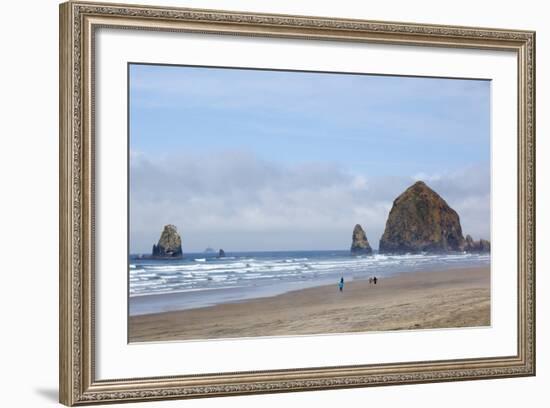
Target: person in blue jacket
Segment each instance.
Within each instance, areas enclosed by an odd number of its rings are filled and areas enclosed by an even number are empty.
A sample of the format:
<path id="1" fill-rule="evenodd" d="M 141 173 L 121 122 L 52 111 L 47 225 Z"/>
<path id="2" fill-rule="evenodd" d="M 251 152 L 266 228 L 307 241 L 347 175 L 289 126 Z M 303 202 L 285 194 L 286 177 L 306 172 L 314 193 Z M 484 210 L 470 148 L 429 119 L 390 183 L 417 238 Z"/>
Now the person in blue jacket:
<path id="1" fill-rule="evenodd" d="M 344 287 L 344 277 L 341 277 L 340 281 L 338 285 L 340 292 L 342 292 Z"/>

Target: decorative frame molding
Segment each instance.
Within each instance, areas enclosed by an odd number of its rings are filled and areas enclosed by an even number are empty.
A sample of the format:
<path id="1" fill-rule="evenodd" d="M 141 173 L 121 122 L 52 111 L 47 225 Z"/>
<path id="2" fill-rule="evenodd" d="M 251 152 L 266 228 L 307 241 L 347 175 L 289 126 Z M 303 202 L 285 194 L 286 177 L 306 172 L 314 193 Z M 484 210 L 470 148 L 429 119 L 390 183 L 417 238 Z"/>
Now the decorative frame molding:
<path id="1" fill-rule="evenodd" d="M 526 31 L 296 16 L 243 13 L 222 11 L 76 2 L 60 4 L 60 272 L 60 347 L 60 403 L 71 405 L 294 391 L 525 376 L 535 375 L 535 32 Z M 280 370 L 238 373 L 102 380 L 95 380 L 94 323 L 94 158 L 94 32 L 99 27 L 252 36 L 370 42 L 404 45 L 421 45 L 513 51 L 517 54 L 518 72 L 518 347 L 517 355 L 488 358 Z"/>

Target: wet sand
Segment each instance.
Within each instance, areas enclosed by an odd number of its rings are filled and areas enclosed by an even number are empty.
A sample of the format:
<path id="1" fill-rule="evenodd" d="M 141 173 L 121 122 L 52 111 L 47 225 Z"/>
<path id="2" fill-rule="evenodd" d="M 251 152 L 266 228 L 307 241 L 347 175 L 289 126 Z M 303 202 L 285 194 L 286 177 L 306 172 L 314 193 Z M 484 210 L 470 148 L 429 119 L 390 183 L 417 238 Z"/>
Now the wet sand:
<path id="1" fill-rule="evenodd" d="M 438 271 L 405 273 L 391 278 L 381 279 L 374 285 L 365 280 L 347 282 L 342 293 L 338 291 L 337 284 L 299 290 L 276 296 L 200 308 L 129 317 L 129 342 L 230 338 L 266 336 L 277 336 L 395 330 L 490 326 L 490 267 Z"/>

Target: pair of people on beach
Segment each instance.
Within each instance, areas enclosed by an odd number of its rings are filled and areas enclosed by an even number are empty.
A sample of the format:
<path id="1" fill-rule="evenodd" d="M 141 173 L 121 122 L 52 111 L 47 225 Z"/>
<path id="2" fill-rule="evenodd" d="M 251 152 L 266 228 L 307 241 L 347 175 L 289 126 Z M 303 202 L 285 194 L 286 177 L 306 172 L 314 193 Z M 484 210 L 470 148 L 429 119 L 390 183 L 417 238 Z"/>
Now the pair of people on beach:
<path id="1" fill-rule="evenodd" d="M 342 292 L 344 287 L 344 277 L 342 276 L 339 282 L 338 287 L 340 292 Z M 371 283 L 377 284 L 378 278 L 375 276 L 369 278 L 369 284 L 373 284 Z"/>

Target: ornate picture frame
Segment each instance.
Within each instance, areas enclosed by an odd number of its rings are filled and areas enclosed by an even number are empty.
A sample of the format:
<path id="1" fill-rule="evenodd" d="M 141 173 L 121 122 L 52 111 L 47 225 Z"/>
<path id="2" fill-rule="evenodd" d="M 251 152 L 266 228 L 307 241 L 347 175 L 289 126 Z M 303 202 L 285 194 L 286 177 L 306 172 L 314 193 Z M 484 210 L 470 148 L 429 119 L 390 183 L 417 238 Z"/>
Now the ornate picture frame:
<path id="1" fill-rule="evenodd" d="M 60 381 L 60 402 L 69 406 L 94 403 L 123 402 L 280 392 L 526 376 L 535 375 L 535 33 L 530 31 L 431 25 L 222 11 L 80 2 L 76 1 L 60 5 L 60 299 Z M 261 371 L 102 379 L 96 378 L 95 311 L 96 288 L 95 215 L 95 192 L 97 188 L 95 174 L 95 37 L 97 29 L 106 27 L 112 29 L 211 34 L 309 40 L 439 47 L 446 49 L 470 49 L 514 52 L 517 57 L 517 157 L 518 161 L 517 178 L 517 238 L 517 354 L 503 356 L 411 362 L 280 369 Z"/>

